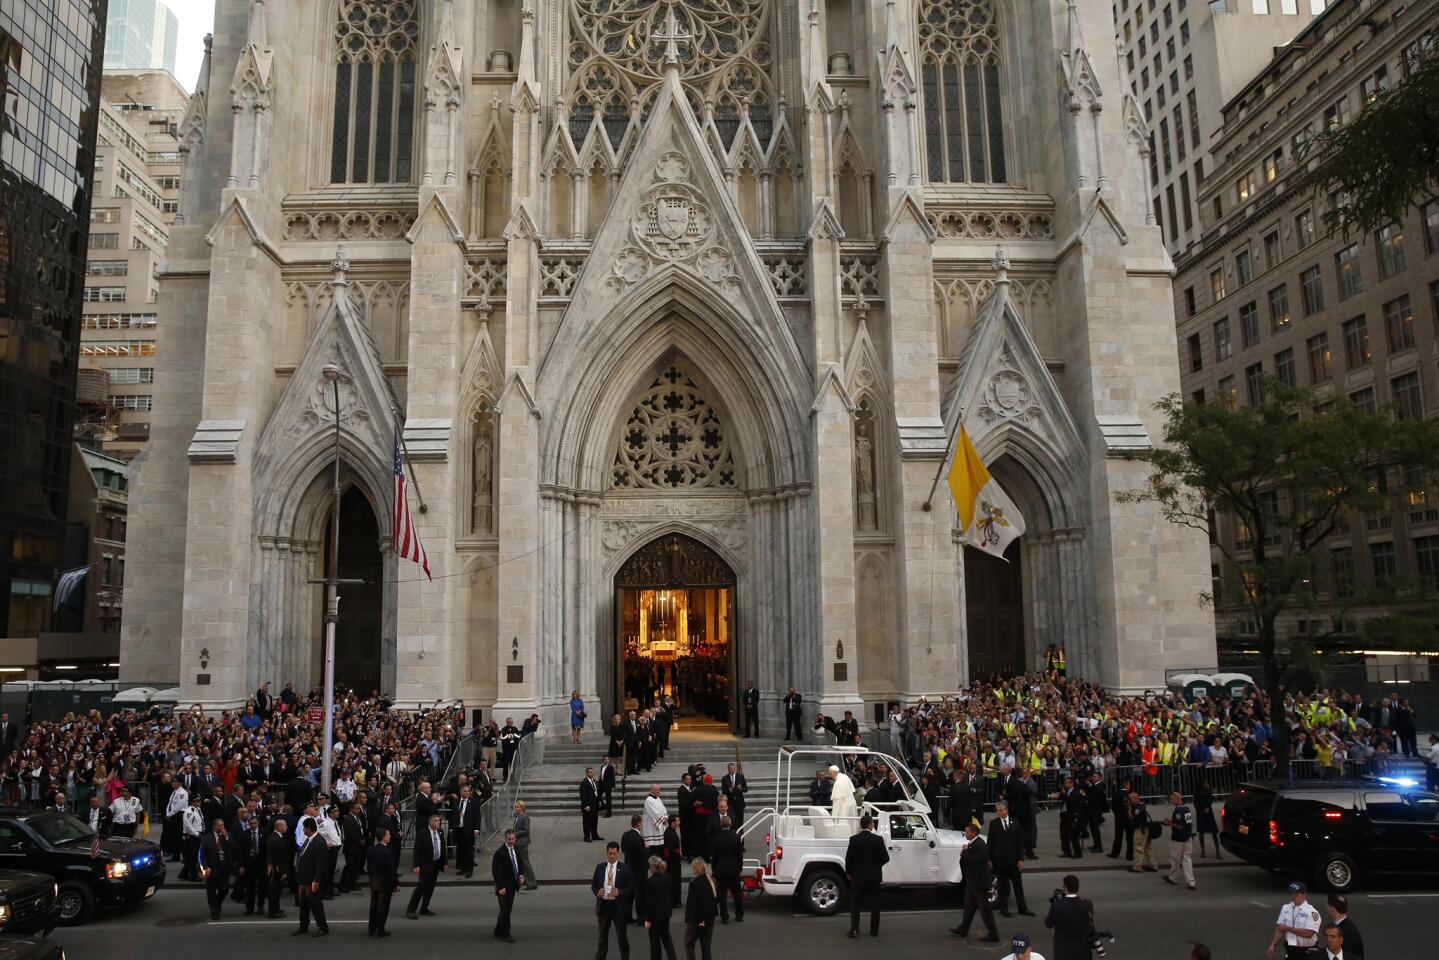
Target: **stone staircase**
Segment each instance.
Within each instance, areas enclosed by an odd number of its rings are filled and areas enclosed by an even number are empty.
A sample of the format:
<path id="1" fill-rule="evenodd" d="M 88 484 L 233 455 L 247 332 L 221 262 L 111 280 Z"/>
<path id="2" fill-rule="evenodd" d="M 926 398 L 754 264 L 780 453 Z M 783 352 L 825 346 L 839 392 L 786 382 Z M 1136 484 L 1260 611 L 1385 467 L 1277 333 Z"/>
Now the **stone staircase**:
<path id="1" fill-rule="evenodd" d="M 614 802 L 614 819 L 639 811 L 651 783 L 660 783 L 666 803 L 672 805 L 679 780 L 690 764 L 703 762 L 717 783 L 726 772 L 728 762 L 739 762 L 749 785 L 747 809 L 751 811 L 775 803 L 777 760 L 781 739 L 737 739 L 719 725 L 683 719 L 671 737 L 668 753 L 651 771 L 632 775 L 623 789 L 617 784 Z M 578 786 L 587 766 L 597 767 L 608 745 L 607 738 L 591 732 L 579 746 L 559 737 L 544 744 L 543 761 L 524 772 L 519 795 L 533 815 L 578 817 Z M 813 771 L 802 771 L 805 786 Z M 801 777 L 801 768 L 796 765 L 796 780 Z M 621 827 L 610 827 L 616 837 Z"/>

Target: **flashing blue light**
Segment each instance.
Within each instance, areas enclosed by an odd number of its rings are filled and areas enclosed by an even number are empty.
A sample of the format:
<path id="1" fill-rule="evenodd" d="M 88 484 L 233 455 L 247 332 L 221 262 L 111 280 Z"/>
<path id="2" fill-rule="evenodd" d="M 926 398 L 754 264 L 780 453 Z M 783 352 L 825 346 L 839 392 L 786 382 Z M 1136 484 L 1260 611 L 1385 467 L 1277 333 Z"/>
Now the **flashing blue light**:
<path id="1" fill-rule="evenodd" d="M 1377 778 L 1379 782 L 1401 787 L 1411 788 L 1418 786 L 1418 780 L 1410 777 L 1381 777 Z"/>

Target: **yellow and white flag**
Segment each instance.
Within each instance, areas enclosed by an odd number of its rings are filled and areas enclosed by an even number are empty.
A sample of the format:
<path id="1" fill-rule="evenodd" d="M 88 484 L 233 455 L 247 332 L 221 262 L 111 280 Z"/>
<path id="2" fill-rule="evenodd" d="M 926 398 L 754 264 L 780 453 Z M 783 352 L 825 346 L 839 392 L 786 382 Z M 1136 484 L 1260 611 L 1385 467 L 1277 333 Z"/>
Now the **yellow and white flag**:
<path id="1" fill-rule="evenodd" d="M 947 483 L 955 503 L 967 543 L 994 556 L 1002 558 L 1006 547 L 1024 532 L 1024 522 L 1017 509 L 990 474 L 961 424 Z"/>

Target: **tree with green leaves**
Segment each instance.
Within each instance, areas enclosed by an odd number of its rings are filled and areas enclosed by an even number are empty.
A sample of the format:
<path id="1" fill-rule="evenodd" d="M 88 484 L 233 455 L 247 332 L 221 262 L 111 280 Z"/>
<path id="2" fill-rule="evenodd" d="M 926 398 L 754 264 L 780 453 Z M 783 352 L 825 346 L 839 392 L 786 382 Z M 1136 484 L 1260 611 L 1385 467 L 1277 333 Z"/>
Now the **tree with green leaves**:
<path id="1" fill-rule="evenodd" d="M 1285 765 L 1289 751 L 1289 726 L 1281 721 L 1286 669 L 1308 662 L 1313 638 L 1280 637 L 1280 622 L 1288 614 L 1318 607 L 1315 584 L 1334 579 L 1328 565 L 1327 540 L 1367 514 L 1388 514 L 1395 495 L 1424 488 L 1425 478 L 1439 477 L 1439 421 L 1399 418 L 1391 408 L 1376 415 L 1342 397 L 1326 401 L 1311 391 L 1267 380 L 1262 403 L 1246 406 L 1184 403 L 1176 394 L 1156 404 L 1166 418 L 1163 444 L 1140 455 L 1153 469 L 1146 487 L 1118 494 L 1124 502 L 1153 502 L 1169 521 L 1207 532 L 1216 515 L 1231 515 L 1246 535 L 1234 543 L 1214 538 L 1240 586 L 1241 603 L 1257 626 L 1259 652 L 1269 701 L 1276 758 Z M 1433 603 L 1432 591 L 1402 590 L 1391 584 L 1376 588 L 1396 595 L 1387 598 L 1371 593 L 1363 602 L 1380 604 L 1369 629 L 1387 628 L 1395 643 L 1431 642 L 1439 633 L 1439 607 Z"/>
<path id="2" fill-rule="evenodd" d="M 1300 180 L 1299 186 L 1322 198 L 1336 198 L 1323 215 L 1330 234 L 1371 233 L 1395 221 L 1402 221 L 1410 208 L 1439 194 L 1439 40 L 1431 33 L 1403 54 L 1407 76 L 1396 85 L 1377 94 L 1351 123 L 1321 132 L 1300 149 L 1299 161 L 1316 163 Z"/>

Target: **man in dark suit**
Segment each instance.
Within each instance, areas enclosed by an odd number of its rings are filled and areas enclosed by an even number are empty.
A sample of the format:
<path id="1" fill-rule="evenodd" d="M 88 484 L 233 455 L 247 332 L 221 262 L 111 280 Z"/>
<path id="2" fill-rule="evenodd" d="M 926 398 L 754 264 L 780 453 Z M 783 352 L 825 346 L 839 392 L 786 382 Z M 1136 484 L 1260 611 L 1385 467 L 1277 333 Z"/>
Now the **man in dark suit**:
<path id="1" fill-rule="evenodd" d="M 998 882 L 998 900 L 1000 915 L 1010 917 L 1008 906 L 1010 887 L 1013 887 L 1018 910 L 1022 915 L 1033 916 L 1033 912 L 1028 910 L 1023 889 L 1022 873 L 1024 864 L 1023 829 L 1015 819 L 1011 818 L 1009 806 L 1005 800 L 996 804 L 995 819 L 989 823 L 987 840 L 993 872 Z"/>
<path id="2" fill-rule="evenodd" d="M 744 825 L 744 810 L 748 788 L 746 779 L 743 773 L 737 771 L 736 763 L 729 763 L 726 774 L 721 781 L 721 792 L 729 801 L 730 816 L 737 831 Z"/>
<path id="3" fill-rule="evenodd" d="M 658 856 L 648 860 L 648 877 L 641 886 L 643 890 L 643 903 L 642 920 L 648 932 L 651 949 L 651 960 L 659 960 L 662 949 L 667 960 L 677 960 L 669 922 L 672 914 L 672 884 L 664 869 L 664 862 Z"/>
<path id="4" fill-rule="evenodd" d="M 713 878 L 717 889 L 719 911 L 722 925 L 729 922 L 728 901 L 731 897 L 734 901 L 736 922 L 743 922 L 744 906 L 741 878 L 744 850 L 742 838 L 735 830 L 731 817 L 725 816 L 719 820 L 719 829 L 713 832 L 709 838 L 709 852 Z"/>
<path id="5" fill-rule="evenodd" d="M 638 774 L 640 737 L 640 727 L 634 711 L 630 711 L 623 723 L 621 731 L 625 746 L 625 768 L 627 774 Z"/>
<path id="6" fill-rule="evenodd" d="M 239 838 L 239 875 L 236 886 L 237 897 L 245 904 L 245 916 L 251 916 L 257 908 L 262 908 L 267 891 L 265 884 L 265 861 L 266 849 L 262 833 L 259 814 L 250 814 L 247 823 L 242 826 Z"/>
<path id="7" fill-rule="evenodd" d="M 962 768 L 954 772 L 948 795 L 948 816 L 952 829 L 961 830 L 973 819 L 974 808 L 980 801 L 974 782 L 967 769 Z"/>
<path id="8" fill-rule="evenodd" d="M 791 729 L 793 729 L 793 739 L 797 741 L 803 740 L 802 726 L 802 696 L 796 692 L 795 687 L 790 687 L 783 699 L 783 705 L 786 724 L 784 738 L 787 741 L 791 739 Z"/>
<path id="9" fill-rule="evenodd" d="M 446 855 L 444 839 L 440 829 L 440 814 L 432 813 L 423 827 L 416 832 L 412 872 L 419 878 L 406 910 L 407 919 L 416 919 L 418 915 L 433 916 L 429 905 L 439 873 L 446 867 Z"/>
<path id="10" fill-rule="evenodd" d="M 584 843 L 603 839 L 598 834 L 599 804 L 599 790 L 593 767 L 587 767 L 584 776 L 579 786 L 579 798 L 582 817 L 583 837 Z"/>
<path id="11" fill-rule="evenodd" d="M 284 802 L 296 811 L 303 810 L 314 798 L 314 788 L 308 777 L 300 773 L 287 783 L 284 789 Z"/>
<path id="12" fill-rule="evenodd" d="M 1073 778 L 1066 778 L 1060 797 L 1060 824 L 1061 858 L 1082 858 L 1083 847 L 1081 838 L 1087 811 L 1084 792 L 1076 784 Z"/>
<path id="13" fill-rule="evenodd" d="M 760 694 L 751 681 L 747 681 L 742 697 L 745 737 L 759 737 L 759 712 Z"/>
<path id="14" fill-rule="evenodd" d="M 632 878 L 648 877 L 648 852 L 642 832 L 643 815 L 634 815 L 631 819 L 631 828 L 622 835 L 620 842 L 621 853 Z M 648 880 L 635 884 L 635 894 L 633 898 L 633 913 L 643 918 L 645 911 L 645 898 L 647 894 Z M 626 920 L 630 920 L 630 915 L 627 911 Z"/>
<path id="15" fill-rule="evenodd" d="M 600 802 L 603 807 L 603 816 L 608 819 L 612 814 L 612 807 L 613 795 L 616 784 L 616 769 L 607 754 L 602 760 L 598 775 L 598 783 Z"/>
<path id="16" fill-rule="evenodd" d="M 1333 925 L 1339 928 L 1342 934 L 1344 955 L 1347 959 L 1351 954 L 1362 959 L 1364 955 L 1364 941 L 1356 924 L 1349 916 L 1349 903 L 1346 895 L 1330 893 L 1326 901 L 1326 909 Z"/>
<path id="17" fill-rule="evenodd" d="M 282 817 L 277 817 L 272 824 L 272 831 L 266 839 L 265 869 L 267 881 L 266 914 L 267 918 L 282 918 L 286 915 L 279 907 L 280 892 L 289 887 L 292 870 L 292 846 L 287 835 L 289 827 L 288 821 Z"/>
<path id="18" fill-rule="evenodd" d="M 1100 772 L 1096 771 L 1090 775 L 1089 782 L 1085 788 L 1085 809 L 1091 852 L 1104 853 L 1101 829 L 1104 822 L 1104 814 L 1109 811 L 1109 805 L 1106 797 L 1103 776 Z"/>
<path id="19" fill-rule="evenodd" d="M 433 788 L 427 780 L 418 784 L 415 799 L 415 824 L 420 825 L 428 824 L 430 817 L 439 813 L 439 805 L 433 797 Z"/>
<path id="20" fill-rule="evenodd" d="M 0 717 L 0 752 L 0 759 L 14 752 L 19 737 L 19 728 L 11 719 L 9 713 L 2 713 Z"/>
<path id="21" fill-rule="evenodd" d="M 306 839 L 295 866 L 295 873 L 299 897 L 299 928 L 291 933 L 292 936 L 301 936 L 308 932 L 312 914 L 317 928 L 311 937 L 321 937 L 327 935 L 329 931 L 323 904 L 322 883 L 327 857 L 325 844 L 317 835 L 318 826 L 314 818 L 304 820 L 302 828 Z"/>
<path id="22" fill-rule="evenodd" d="M 1079 878 L 1071 874 L 1062 879 L 1062 896 L 1052 897 L 1050 909 L 1044 924 L 1055 931 L 1053 958 L 1057 960 L 1089 960 L 1090 954 L 1089 936 L 1090 916 L 1079 896 Z"/>
<path id="23" fill-rule="evenodd" d="M 595 960 L 604 960 L 608 953 L 609 931 L 613 927 L 622 960 L 629 960 L 629 947 L 625 917 L 630 908 L 633 891 L 633 880 L 627 865 L 619 861 L 620 845 L 612 840 L 607 845 L 605 862 L 598 864 L 593 873 L 591 890 L 596 899 L 595 913 L 598 927 L 598 939 Z"/>
<path id="24" fill-rule="evenodd" d="M 349 893 L 357 888 L 359 872 L 366 859 L 366 830 L 363 820 L 362 805 L 357 801 L 352 801 L 341 821 L 342 848 L 345 856 L 345 864 L 338 887 L 340 893 Z"/>
<path id="25" fill-rule="evenodd" d="M 220 918 L 222 905 L 229 887 L 234 858 L 234 852 L 223 819 L 215 818 L 211 823 L 212 830 L 201 840 L 198 862 L 200 874 L 205 886 L 211 919 L 217 922 Z"/>
<path id="26" fill-rule="evenodd" d="M 867 908 L 870 914 L 870 935 L 877 938 L 880 924 L 879 892 L 882 882 L 883 867 L 890 859 L 884 840 L 872 832 L 873 820 L 869 814 L 863 814 L 859 820 L 860 831 L 850 838 L 845 857 L 845 872 L 849 882 L 851 927 L 847 935 L 851 938 L 858 938 L 861 911 Z"/>
<path id="27" fill-rule="evenodd" d="M 392 897 L 398 886 L 398 855 L 392 841 L 392 834 L 388 828 L 382 828 L 375 833 L 375 841 L 366 853 L 366 868 L 370 893 L 370 906 L 368 920 L 368 935 L 380 938 L 389 936 L 386 925 Z"/>
<path id="28" fill-rule="evenodd" d="M 455 800 L 451 814 L 451 835 L 456 848 L 456 866 L 460 875 L 468 879 L 473 877 L 475 862 L 475 835 L 480 823 L 480 805 L 473 797 L 469 784 L 461 788 L 459 798 Z"/>
<path id="29" fill-rule="evenodd" d="M 949 931 L 960 937 L 966 937 L 976 912 L 978 912 L 987 930 L 987 935 L 982 942 L 997 943 L 999 939 L 988 897 L 992 879 L 990 871 L 988 846 L 980 835 L 978 826 L 971 822 L 965 828 L 968 844 L 961 853 L 961 866 L 964 885 L 964 911 L 961 924 Z"/>
<path id="30" fill-rule="evenodd" d="M 498 908 L 498 919 L 492 936 L 507 943 L 515 943 L 511 933 L 511 914 L 517 891 L 524 879 L 515 845 L 516 831 L 506 830 L 504 844 L 497 849 L 492 860 L 492 876 Z"/>
<path id="31" fill-rule="evenodd" d="M 102 837 L 111 836 L 113 816 L 109 808 L 105 806 L 99 793 L 91 794 L 88 806 L 80 815 L 94 832 Z"/>

